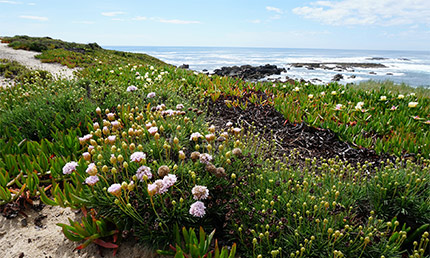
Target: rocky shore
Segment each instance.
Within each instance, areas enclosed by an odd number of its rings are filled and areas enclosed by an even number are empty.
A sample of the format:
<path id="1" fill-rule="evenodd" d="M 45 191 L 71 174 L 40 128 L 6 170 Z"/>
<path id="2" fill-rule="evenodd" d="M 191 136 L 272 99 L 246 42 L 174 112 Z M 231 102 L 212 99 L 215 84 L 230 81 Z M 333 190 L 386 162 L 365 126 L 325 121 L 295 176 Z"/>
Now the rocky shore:
<path id="1" fill-rule="evenodd" d="M 223 67 L 220 69 L 215 69 L 213 74 L 221 76 L 227 76 L 240 78 L 246 80 L 258 80 L 266 77 L 272 75 L 279 75 L 283 72 L 288 71 L 284 68 L 279 68 L 275 65 L 267 64 L 263 66 L 255 66 L 247 65 L 227 67 Z"/>

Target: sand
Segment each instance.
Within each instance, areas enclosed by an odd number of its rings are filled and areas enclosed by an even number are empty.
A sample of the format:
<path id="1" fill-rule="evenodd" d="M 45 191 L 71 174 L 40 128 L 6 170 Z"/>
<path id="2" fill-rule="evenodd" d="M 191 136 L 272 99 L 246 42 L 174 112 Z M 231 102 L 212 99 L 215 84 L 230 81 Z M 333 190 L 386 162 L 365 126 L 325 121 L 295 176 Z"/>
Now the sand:
<path id="1" fill-rule="evenodd" d="M 37 212 L 32 209 L 25 209 L 24 214 L 20 214 L 15 218 L 11 219 L 7 219 L 0 214 L 0 258 L 16 258 L 20 257 L 33 258 L 58 258 L 73 258 L 114 257 L 112 250 L 104 249 L 100 254 L 100 250 L 94 243 L 82 250 L 73 251 L 80 243 L 70 241 L 64 237 L 60 227 L 55 224 L 62 223 L 68 224 L 68 218 L 75 220 L 79 220 L 81 214 L 73 212 L 69 208 L 65 209 L 59 207 L 45 206 L 42 211 Z M 64 66 L 58 64 L 42 63 L 33 56 L 40 53 L 29 51 L 11 49 L 5 44 L 0 44 L 0 59 L 5 59 L 14 60 L 32 69 L 38 69 L 50 71 L 57 78 L 73 78 L 73 73 L 77 69 L 70 69 Z M 121 244 L 116 257 L 138 258 L 153 257 L 159 257 L 147 248 L 129 240 Z M 14 83 L 4 77 L 0 77 L 0 86 L 9 86 Z M 35 218 L 42 214 L 47 216 L 41 220 L 43 226 L 39 227 L 35 225 Z M 22 220 L 25 219 L 27 223 L 23 225 Z"/>

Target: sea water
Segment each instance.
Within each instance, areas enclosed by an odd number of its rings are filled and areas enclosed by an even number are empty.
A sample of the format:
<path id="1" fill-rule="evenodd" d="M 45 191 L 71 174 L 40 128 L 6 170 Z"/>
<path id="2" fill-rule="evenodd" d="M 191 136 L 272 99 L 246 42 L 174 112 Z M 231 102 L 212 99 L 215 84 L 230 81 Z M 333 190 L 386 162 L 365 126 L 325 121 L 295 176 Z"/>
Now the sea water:
<path id="1" fill-rule="evenodd" d="M 201 72 L 206 71 L 210 73 L 214 70 L 226 66 L 251 65 L 255 66 L 271 64 L 288 69 L 286 73 L 268 77 L 275 79 L 283 79 L 288 78 L 309 80 L 318 83 L 326 83 L 331 81 L 334 76 L 339 73 L 345 78 L 339 83 L 356 83 L 367 80 L 382 81 L 389 80 L 399 84 L 404 83 L 416 87 L 421 86 L 430 87 L 430 51 L 407 51 L 359 50 L 312 49 L 278 48 L 252 48 L 230 47 L 162 47 L 140 46 L 106 46 L 107 49 L 147 54 L 155 57 L 167 63 L 177 66 L 188 64 L 190 69 Z M 387 68 L 353 68 L 353 71 L 338 71 L 319 69 L 310 70 L 306 68 L 291 67 L 291 63 L 376 63 L 383 64 Z"/>

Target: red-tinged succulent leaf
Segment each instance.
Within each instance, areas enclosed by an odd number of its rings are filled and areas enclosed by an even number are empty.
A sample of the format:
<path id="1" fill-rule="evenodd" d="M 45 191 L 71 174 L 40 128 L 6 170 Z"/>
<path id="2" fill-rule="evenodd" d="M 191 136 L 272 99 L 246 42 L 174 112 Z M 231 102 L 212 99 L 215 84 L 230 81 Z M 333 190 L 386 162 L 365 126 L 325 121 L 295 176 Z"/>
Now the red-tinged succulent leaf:
<path id="1" fill-rule="evenodd" d="M 94 242 L 95 243 L 105 248 L 109 248 L 114 249 L 119 247 L 118 245 L 110 242 L 106 242 L 100 239 L 95 239 Z"/>

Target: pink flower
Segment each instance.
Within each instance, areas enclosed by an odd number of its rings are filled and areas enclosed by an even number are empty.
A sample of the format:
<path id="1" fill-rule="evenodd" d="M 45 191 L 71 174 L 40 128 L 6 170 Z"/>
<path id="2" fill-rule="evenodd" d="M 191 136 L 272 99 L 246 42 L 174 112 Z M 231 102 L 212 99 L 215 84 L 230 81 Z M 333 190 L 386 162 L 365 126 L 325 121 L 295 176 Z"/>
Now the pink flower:
<path id="1" fill-rule="evenodd" d="M 184 105 L 182 104 L 177 104 L 176 107 L 177 110 L 182 110 L 184 107 Z"/>
<path id="2" fill-rule="evenodd" d="M 72 161 L 67 163 L 66 163 L 63 168 L 63 170 L 62 168 L 63 174 L 70 174 L 75 171 L 76 171 L 76 167 L 78 166 L 78 163 L 74 161 Z"/>
<path id="3" fill-rule="evenodd" d="M 116 136 L 109 136 L 108 135 L 107 140 L 110 144 L 114 144 L 116 139 Z"/>
<path id="4" fill-rule="evenodd" d="M 111 121 L 111 125 L 115 128 L 118 128 L 120 125 L 121 124 L 117 121 L 113 121 L 112 123 Z"/>
<path id="5" fill-rule="evenodd" d="M 157 111 L 162 110 L 164 110 L 166 108 L 165 104 L 159 104 L 161 105 L 157 105 L 156 108 Z"/>
<path id="6" fill-rule="evenodd" d="M 428 120 L 423 123 L 427 124 L 430 124 L 430 120 Z"/>
<path id="7" fill-rule="evenodd" d="M 156 127 L 150 127 L 148 130 L 148 132 L 152 135 L 156 135 L 154 134 L 158 132 L 158 128 Z"/>
<path id="8" fill-rule="evenodd" d="M 135 87 L 137 86 L 131 85 L 127 87 L 127 92 L 132 92 L 137 90 L 139 88 Z"/>
<path id="9" fill-rule="evenodd" d="M 190 140 L 196 141 L 199 139 L 197 138 L 202 138 L 203 136 L 198 132 L 194 132 L 196 133 L 192 133 L 190 137 Z"/>
<path id="10" fill-rule="evenodd" d="M 84 152 L 82 155 L 84 159 L 84 160 L 89 161 L 90 161 L 91 157 L 90 153 L 88 152 Z"/>
<path id="11" fill-rule="evenodd" d="M 152 184 L 148 184 L 148 192 L 152 197 L 155 194 L 160 194 L 160 195 L 164 193 L 168 190 L 168 187 L 166 187 L 163 180 L 159 179 Z"/>
<path id="12" fill-rule="evenodd" d="M 138 168 L 136 172 L 136 176 L 140 181 L 144 181 L 143 178 L 144 175 L 146 175 L 148 179 L 151 179 L 152 177 L 151 169 L 149 167 L 145 166 L 142 166 Z"/>
<path id="13" fill-rule="evenodd" d="M 146 155 L 142 152 L 135 152 L 130 156 L 130 160 L 133 162 L 139 162 L 146 158 Z"/>
<path id="14" fill-rule="evenodd" d="M 99 180 L 98 176 L 90 176 L 86 178 L 85 183 L 92 186 L 96 184 Z"/>
<path id="15" fill-rule="evenodd" d="M 392 106 L 391 109 L 393 111 L 397 109 L 397 107 L 396 106 Z"/>
<path id="16" fill-rule="evenodd" d="M 209 195 L 209 191 L 206 186 L 205 186 L 195 185 L 192 190 L 193 198 L 196 200 L 202 200 L 206 199 Z"/>
<path id="17" fill-rule="evenodd" d="M 206 165 L 210 163 L 211 162 L 213 158 L 210 154 L 206 153 L 202 153 L 204 154 L 201 154 L 199 158 L 201 163 L 206 164 Z"/>
<path id="18" fill-rule="evenodd" d="M 116 196 L 119 196 L 121 193 L 121 185 L 117 183 L 116 184 L 112 184 L 108 189 L 108 192 Z"/>
<path id="19" fill-rule="evenodd" d="M 153 98 L 157 95 L 156 94 L 155 92 L 151 92 L 147 94 L 147 98 Z"/>
<path id="20" fill-rule="evenodd" d="M 337 104 L 335 108 L 335 110 L 341 110 L 343 107 L 343 105 L 341 104 Z"/>
<path id="21" fill-rule="evenodd" d="M 90 163 L 87 168 L 86 170 L 86 174 L 87 173 L 92 176 L 95 176 L 97 173 L 97 168 L 95 164 L 94 163 Z"/>
<path id="22" fill-rule="evenodd" d="M 173 174 L 169 174 L 163 178 L 163 183 L 166 188 L 168 188 L 174 185 L 177 181 L 177 176 Z"/>
<path id="23" fill-rule="evenodd" d="M 113 121 L 115 118 L 115 114 L 113 113 L 109 113 L 108 112 L 107 117 L 110 121 Z"/>
<path id="24" fill-rule="evenodd" d="M 416 116 L 414 116 L 413 119 L 417 120 L 421 119 L 418 115 Z"/>
<path id="25" fill-rule="evenodd" d="M 194 216 L 197 217 L 202 217 L 206 214 L 205 210 L 206 208 L 203 202 L 199 201 L 197 201 L 191 205 L 190 208 L 189 213 Z"/>

